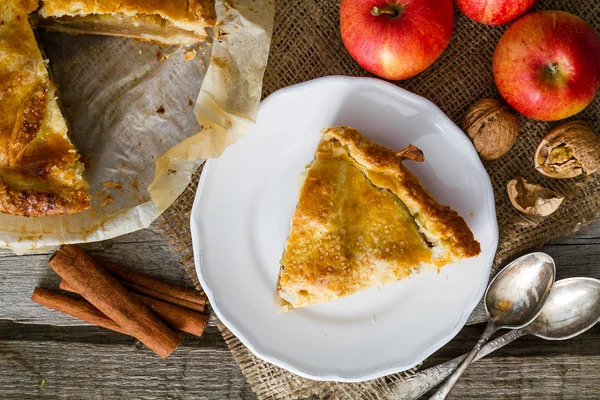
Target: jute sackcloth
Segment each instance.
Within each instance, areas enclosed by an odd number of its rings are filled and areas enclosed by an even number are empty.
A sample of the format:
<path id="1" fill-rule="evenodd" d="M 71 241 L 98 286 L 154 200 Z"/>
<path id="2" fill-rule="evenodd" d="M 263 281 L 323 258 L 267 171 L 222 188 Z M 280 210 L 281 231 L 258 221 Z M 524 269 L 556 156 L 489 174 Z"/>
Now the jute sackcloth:
<path id="1" fill-rule="evenodd" d="M 520 135 L 515 146 L 501 159 L 484 163 L 494 187 L 500 240 L 493 270 L 515 255 L 557 236 L 571 233 L 600 215 L 600 174 L 564 180 L 548 179 L 533 169 L 533 155 L 543 135 L 557 123 L 540 122 L 520 117 Z M 339 2 L 335 0 L 279 0 L 276 5 L 275 27 L 269 62 L 264 81 L 264 96 L 289 85 L 328 75 L 370 76 L 353 61 L 344 48 L 339 35 Z M 453 37 L 446 51 L 432 67 L 415 77 L 397 84 L 402 87 L 423 96 L 435 103 L 459 126 L 467 110 L 475 101 L 487 97 L 499 98 L 492 76 L 491 62 L 496 43 L 506 27 L 491 27 L 473 22 L 456 11 Z M 243 372 L 259 398 L 293 399 L 315 395 L 319 397 L 383 399 L 391 398 L 390 383 L 402 379 L 402 374 L 355 384 L 317 382 L 301 378 L 263 361 L 253 355 L 226 328 L 220 325 L 223 335 Z M 506 194 L 506 185 L 509 180 L 520 175 L 531 182 L 539 183 L 565 195 L 565 200 L 557 212 L 545 218 L 524 216 L 513 209 Z M 197 178 L 172 207 L 163 214 L 163 221 L 174 249 L 182 255 L 182 261 L 192 277 L 197 282 L 193 261 L 189 222 L 189 216 L 197 182 Z M 535 9 L 557 9 L 577 14 L 600 32 L 600 2 L 585 0 L 552 0 L 539 2 Z M 600 99 L 597 95 L 595 101 L 575 118 L 589 122 L 596 132 L 600 131 Z"/>

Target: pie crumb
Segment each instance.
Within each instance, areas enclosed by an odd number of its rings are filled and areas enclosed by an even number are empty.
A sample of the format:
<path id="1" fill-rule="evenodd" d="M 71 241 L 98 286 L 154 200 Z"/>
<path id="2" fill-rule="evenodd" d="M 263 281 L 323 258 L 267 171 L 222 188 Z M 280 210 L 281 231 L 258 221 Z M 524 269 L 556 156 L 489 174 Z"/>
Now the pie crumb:
<path id="1" fill-rule="evenodd" d="M 189 61 L 193 60 L 195 57 L 197 53 L 198 52 L 194 49 L 192 49 L 190 50 L 185 52 L 184 56 L 184 60 Z"/>
<path id="2" fill-rule="evenodd" d="M 104 200 L 103 199 L 102 206 L 105 206 L 112 202 L 114 202 L 114 200 L 112 196 L 108 195 Z"/>

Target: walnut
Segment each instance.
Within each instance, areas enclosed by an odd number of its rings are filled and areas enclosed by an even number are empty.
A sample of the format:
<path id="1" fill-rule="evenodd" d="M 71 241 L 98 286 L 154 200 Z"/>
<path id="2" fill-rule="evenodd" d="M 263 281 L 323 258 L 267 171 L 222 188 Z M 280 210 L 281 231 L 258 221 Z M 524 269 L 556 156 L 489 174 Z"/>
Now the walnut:
<path id="1" fill-rule="evenodd" d="M 495 99 L 487 98 L 479 101 L 470 108 L 463 122 L 463 129 L 471 139 L 477 151 L 482 159 L 487 160 L 495 160 L 508 152 L 515 142 L 519 132 L 519 125 L 517 116 L 510 111 L 509 107 L 501 104 Z"/>
<path id="2" fill-rule="evenodd" d="M 556 211 L 564 199 L 564 197 L 551 190 L 539 185 L 531 184 L 521 177 L 509 181 L 507 186 L 508 196 L 513 206 L 519 211 L 528 215 L 543 216 L 547 216 Z"/>
<path id="3" fill-rule="evenodd" d="M 534 160 L 536 169 L 544 175 L 553 178 L 571 178 L 583 174 L 590 175 L 600 168 L 600 136 L 594 133 L 589 124 L 583 121 L 577 120 L 560 124 L 548 132 L 543 139 L 537 149 Z"/>

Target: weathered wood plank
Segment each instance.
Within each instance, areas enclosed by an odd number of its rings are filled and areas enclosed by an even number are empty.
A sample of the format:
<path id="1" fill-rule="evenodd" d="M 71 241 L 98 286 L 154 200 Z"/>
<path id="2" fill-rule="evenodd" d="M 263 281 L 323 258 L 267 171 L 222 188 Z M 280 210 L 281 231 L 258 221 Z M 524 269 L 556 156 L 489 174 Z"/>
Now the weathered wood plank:
<path id="1" fill-rule="evenodd" d="M 42 329 L 42 334 L 31 333 L 18 340 L 0 340 L 0 397 L 8 399 L 29 399 L 33 398 L 52 399 L 64 398 L 85 399 L 181 399 L 196 398 L 221 400 L 226 399 L 251 399 L 255 397 L 215 327 L 202 339 L 186 336 L 181 346 L 167 360 L 162 360 L 134 339 L 91 327 L 53 327 L 54 332 Z M 206 343 L 219 343 L 208 347 Z"/>
<path id="2" fill-rule="evenodd" d="M 542 356 L 552 357 L 569 356 L 575 359 L 579 357 L 600 357 L 600 346 L 594 345 L 600 342 L 600 326 L 596 326 L 576 338 L 563 341 L 554 341 L 546 340 L 533 336 L 525 336 L 507 345 L 486 357 L 485 360 L 497 358 L 517 358 L 524 359 L 529 357 Z M 450 342 L 431 356 L 425 363 L 425 367 L 431 366 L 466 353 L 471 350 L 483 332 L 485 326 L 481 324 L 466 327 Z M 497 333 L 494 337 L 507 333 L 507 329 Z"/>
<path id="3" fill-rule="evenodd" d="M 528 399 L 563 399 L 600 398 L 600 327 L 596 327 L 576 338 L 566 341 L 548 341 L 532 336 L 526 336 L 508 345 L 469 367 L 448 398 L 453 399 L 505 399 L 509 398 Z M 483 324 L 464 328 L 456 338 L 429 358 L 426 362 L 425 367 L 433 366 L 470 351 L 484 329 Z M 505 333 L 501 331 L 498 335 Z"/>
<path id="4" fill-rule="evenodd" d="M 549 244 L 540 249 L 554 258 L 556 265 L 556 279 L 562 279 L 571 277 L 582 276 L 590 277 L 600 279 L 600 243 L 598 244 L 573 245 L 553 244 Z"/>
<path id="5" fill-rule="evenodd" d="M 0 321 L 0 393 L 3 398 L 29 398 L 36 394 L 42 378 L 47 380 L 40 398 L 83 397 L 93 399 L 139 398 L 152 399 L 169 398 L 250 399 L 255 398 L 243 380 L 216 328 L 209 328 L 202 338 L 187 336 L 181 346 L 167 361 L 161 360 L 132 338 L 93 327 L 30 326 L 24 331 L 21 325 Z M 476 398 L 596 398 L 600 392 L 600 345 L 600 329 L 596 328 L 574 340 L 562 342 L 552 342 L 533 337 L 522 338 L 472 366 L 452 393 L 451 399 Z M 426 364 L 433 365 L 468 351 L 483 330 L 482 326 L 467 327 L 449 344 L 432 356 Z"/>
<path id="6" fill-rule="evenodd" d="M 580 230 L 570 235 L 557 238 L 549 242 L 549 244 L 554 244 L 558 245 L 563 244 L 600 244 L 600 218 L 588 225 L 583 226 Z"/>
<path id="7" fill-rule="evenodd" d="M 134 338 L 129 336 L 91 325 L 79 326 L 26 325 L 4 320 L 0 320 L 0 341 L 46 342 L 63 342 L 67 343 L 75 342 L 93 344 L 121 345 L 126 344 L 130 345 L 139 342 Z M 198 337 L 186 334 L 184 336 L 185 340 L 181 344 L 182 347 L 203 347 L 224 350 L 228 348 L 216 326 L 208 326 L 202 337 Z M 145 351 L 152 352 L 140 345 L 140 351 Z"/>
<path id="8" fill-rule="evenodd" d="M 598 399 L 600 395 L 600 367 L 600 356 L 583 356 L 579 357 L 565 356 L 548 357 L 544 356 L 532 356 L 525 359 L 510 357 L 499 357 L 492 359 L 484 359 L 471 367 L 461 379 L 448 398 L 453 400 L 466 399 Z"/>
<path id="9" fill-rule="evenodd" d="M 30 301 L 31 294 L 35 286 L 40 286 L 46 288 L 58 288 L 60 278 L 49 268 L 47 264 L 50 253 L 32 254 L 17 256 L 9 250 L 0 250 L 0 315 L 0 319 L 8 319 L 24 323 L 64 325 L 80 325 L 84 323 L 76 319 L 46 308 Z M 84 247 L 92 253 L 113 261 L 171 282 L 189 286 L 193 285 L 191 281 L 187 276 L 178 260 L 178 256 L 171 251 L 166 240 L 162 237 L 159 229 L 153 226 L 151 228 L 105 242 L 86 245 Z"/>

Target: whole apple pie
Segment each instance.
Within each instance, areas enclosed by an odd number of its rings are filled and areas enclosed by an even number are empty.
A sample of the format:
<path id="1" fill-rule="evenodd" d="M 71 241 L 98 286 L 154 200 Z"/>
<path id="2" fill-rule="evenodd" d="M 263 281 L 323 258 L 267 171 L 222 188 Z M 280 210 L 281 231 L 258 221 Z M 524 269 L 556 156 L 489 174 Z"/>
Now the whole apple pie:
<path id="1" fill-rule="evenodd" d="M 215 24 L 214 0 L 43 0 L 1 0 L 0 8 L 0 212 L 31 217 L 77 213 L 88 208 L 90 201 L 87 191 L 88 186 L 83 177 L 84 166 L 68 134 L 68 125 L 59 106 L 57 90 L 48 73 L 47 63 L 37 43 L 32 24 L 38 22 L 47 27 L 72 33 L 88 33 L 131 37 L 166 44 L 189 44 L 205 40 L 207 27 Z"/>
<path id="2" fill-rule="evenodd" d="M 379 286 L 408 277 L 411 273 L 425 267 L 440 268 L 449 263 L 465 258 L 477 256 L 480 252 L 480 245 L 462 217 L 449 207 L 438 204 L 412 172 L 402 164 L 405 160 L 424 161 L 424 156 L 420 149 L 412 145 L 403 150 L 395 152 L 372 142 L 353 128 L 345 127 L 324 128 L 313 162 L 306 173 L 299 197 L 299 202 L 292 219 L 291 231 L 284 250 L 277 287 L 278 295 L 283 311 L 338 299 L 374 286 Z"/>

